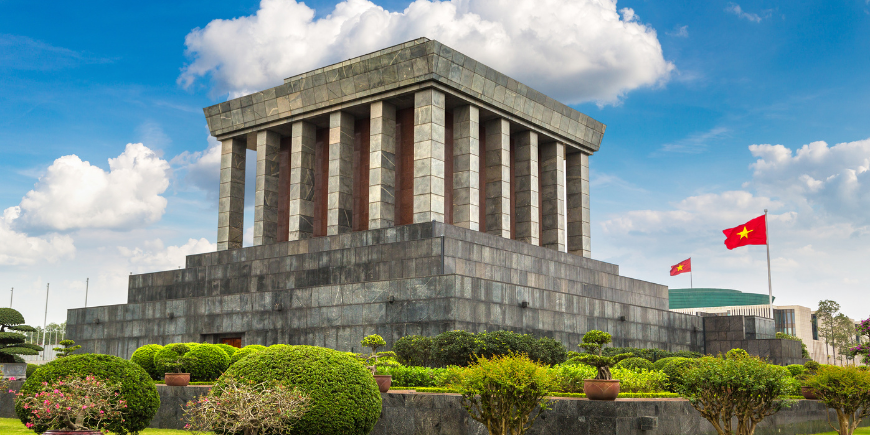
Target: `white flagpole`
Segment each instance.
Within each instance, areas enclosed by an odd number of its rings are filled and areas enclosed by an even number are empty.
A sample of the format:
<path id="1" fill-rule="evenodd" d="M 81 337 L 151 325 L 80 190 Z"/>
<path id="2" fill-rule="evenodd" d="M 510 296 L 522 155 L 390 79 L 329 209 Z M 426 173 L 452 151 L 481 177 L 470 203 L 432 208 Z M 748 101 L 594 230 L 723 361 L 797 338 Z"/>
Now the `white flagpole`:
<path id="1" fill-rule="evenodd" d="M 769 289 L 769 302 L 771 319 L 774 319 L 773 302 L 772 292 L 771 269 L 770 261 L 769 240 L 770 239 L 767 221 L 768 214 L 768 210 L 764 208 L 765 218 L 766 244 L 767 252 L 768 279 Z"/>

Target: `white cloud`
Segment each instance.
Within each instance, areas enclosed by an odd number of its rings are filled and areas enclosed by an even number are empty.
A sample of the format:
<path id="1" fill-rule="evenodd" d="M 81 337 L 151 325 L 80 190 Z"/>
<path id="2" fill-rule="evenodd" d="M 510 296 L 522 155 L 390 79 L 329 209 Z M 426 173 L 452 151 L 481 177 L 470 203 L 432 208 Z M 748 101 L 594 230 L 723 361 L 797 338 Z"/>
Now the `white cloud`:
<path id="1" fill-rule="evenodd" d="M 216 199 L 219 191 L 221 151 L 221 144 L 213 137 L 209 135 L 207 139 L 209 145 L 205 150 L 193 152 L 193 153 L 186 151 L 173 158 L 170 162 L 171 165 L 184 171 L 184 182 L 195 187 L 200 190 L 205 192 L 211 201 Z"/>
<path id="2" fill-rule="evenodd" d="M 728 136 L 730 130 L 725 127 L 715 127 L 705 132 L 695 133 L 685 138 L 675 142 L 663 144 L 659 150 L 661 152 L 670 152 L 690 154 L 698 154 L 706 151 L 710 142 L 718 140 Z"/>
<path id="3" fill-rule="evenodd" d="M 54 161 L 32 190 L 25 195 L 18 207 L 21 215 L 11 221 L 14 228 L 61 231 L 82 228 L 100 228 L 127 229 L 143 226 L 158 221 L 164 213 L 167 201 L 161 194 L 168 188 L 170 168 L 168 162 L 161 159 L 149 148 L 141 144 L 128 144 L 124 152 L 116 158 L 109 158 L 109 172 L 80 159 L 77 155 L 63 156 Z"/>
<path id="4" fill-rule="evenodd" d="M 76 250 L 71 236 L 53 233 L 40 237 L 31 237 L 24 233 L 15 231 L 11 228 L 11 224 L 18 218 L 20 211 L 18 207 L 11 207 L 4 210 L 0 223 L 0 266 L 11 266 L 28 265 L 45 262 L 54 263 L 61 259 L 74 258 Z"/>
<path id="5" fill-rule="evenodd" d="M 673 31 L 669 32 L 667 32 L 667 35 L 672 36 L 685 38 L 688 37 L 687 25 L 683 25 L 685 26 L 676 26 Z"/>
<path id="6" fill-rule="evenodd" d="M 217 245 L 204 238 L 198 240 L 190 239 L 184 245 L 164 247 L 162 240 L 158 239 L 144 243 L 144 248 L 136 247 L 137 248 L 118 247 L 118 251 L 122 257 L 127 258 L 134 272 L 143 273 L 175 269 L 185 266 L 185 257 L 191 255 L 216 251 Z"/>
<path id="7" fill-rule="evenodd" d="M 262 0 L 257 14 L 225 20 L 213 20 L 204 28 L 194 29 L 186 38 L 187 53 L 193 61 L 183 69 L 179 82 L 188 87 L 199 78 L 210 76 L 216 94 L 240 95 L 280 84 L 286 77 L 423 36 L 440 41 L 555 98 L 571 103 L 587 101 L 614 103 L 628 91 L 641 87 L 658 85 L 666 82 L 675 66 L 664 59 L 655 29 L 639 22 L 632 8 L 617 9 L 615 0 L 460 0 L 439 1 L 416 0 L 401 12 L 390 12 L 366 0 L 349 0 L 338 3 L 329 15 L 315 19 L 315 10 L 293 0 Z"/>
<path id="8" fill-rule="evenodd" d="M 740 18 L 757 23 L 762 21 L 762 17 L 760 15 L 752 13 L 748 13 L 742 10 L 740 6 L 734 3 L 730 3 L 725 9 L 726 12 L 729 12 L 734 14 Z"/>

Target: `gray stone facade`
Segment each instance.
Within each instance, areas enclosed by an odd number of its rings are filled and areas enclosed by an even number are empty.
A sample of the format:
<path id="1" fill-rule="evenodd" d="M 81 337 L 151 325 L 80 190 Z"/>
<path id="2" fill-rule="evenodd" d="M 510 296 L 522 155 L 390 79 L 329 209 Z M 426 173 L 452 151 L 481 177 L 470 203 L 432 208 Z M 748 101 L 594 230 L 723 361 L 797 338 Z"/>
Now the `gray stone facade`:
<path id="1" fill-rule="evenodd" d="M 762 357 L 772 363 L 781 365 L 802 364 L 807 361 L 802 355 L 801 343 L 793 340 L 775 339 L 775 324 L 773 319 L 754 316 L 707 316 L 703 318 L 705 337 L 705 353 L 713 355 L 723 354 L 734 348 L 746 350 L 749 354 Z"/>
<path id="2" fill-rule="evenodd" d="M 662 349 L 703 351 L 704 342 L 702 318 L 668 311 L 667 287 L 620 276 L 616 265 L 436 222 L 314 238 L 190 256 L 184 269 L 130 276 L 128 304 L 68 310 L 67 334 L 87 351 L 129 357 L 137 347 L 150 343 L 218 341 L 224 337 L 242 337 L 244 344 L 310 344 L 344 350 L 360 350 L 359 340 L 374 332 L 384 336 L 390 346 L 400 337 L 411 334 L 434 335 L 454 328 L 475 331 L 504 329 L 556 338 L 573 349 L 587 330 L 598 329 L 613 333 L 615 346 L 657 347 Z"/>

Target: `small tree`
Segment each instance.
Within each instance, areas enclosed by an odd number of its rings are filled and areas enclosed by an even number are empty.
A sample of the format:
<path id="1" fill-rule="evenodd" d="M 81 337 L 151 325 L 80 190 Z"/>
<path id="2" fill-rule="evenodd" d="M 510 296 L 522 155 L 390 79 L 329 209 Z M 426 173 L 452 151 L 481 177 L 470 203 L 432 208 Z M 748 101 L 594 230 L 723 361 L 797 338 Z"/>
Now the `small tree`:
<path id="1" fill-rule="evenodd" d="M 70 355 L 74 352 L 82 347 L 82 346 L 75 344 L 74 340 L 62 340 L 58 344 L 64 347 L 57 347 L 52 349 L 57 353 L 57 358 L 65 357 Z"/>
<path id="2" fill-rule="evenodd" d="M 819 337 L 825 341 L 826 345 L 826 353 L 830 357 L 828 350 L 828 344 L 835 344 L 836 329 L 834 319 L 840 309 L 840 305 L 836 302 L 831 300 L 823 300 L 819 302 L 816 312 L 816 315 Z"/>
<path id="3" fill-rule="evenodd" d="M 174 374 L 183 373 L 189 373 L 192 366 L 198 361 L 197 358 L 185 354 L 172 357 L 165 357 L 159 360 L 159 363 L 167 369 L 166 373 Z"/>
<path id="4" fill-rule="evenodd" d="M 867 337 L 867 339 L 860 342 L 855 346 L 849 349 L 850 353 L 855 356 L 861 356 L 864 364 L 866 365 L 870 365 L 870 318 L 862 320 L 856 328 L 856 332 L 863 337 Z"/>
<path id="5" fill-rule="evenodd" d="M 862 419 L 870 415 L 870 372 L 854 367 L 825 366 L 820 368 L 817 373 L 806 380 L 806 385 L 814 389 L 817 397 L 830 408 L 836 412 L 838 425 L 834 426 L 829 420 L 829 425 L 841 435 L 851 435 L 858 426 Z"/>
<path id="6" fill-rule="evenodd" d="M 843 358 L 852 359 L 853 355 L 849 349 L 855 345 L 857 332 L 854 323 L 845 315 L 841 313 L 834 317 L 834 339 L 833 341 L 835 349 L 841 362 L 842 362 Z"/>
<path id="7" fill-rule="evenodd" d="M 612 338 L 611 334 L 597 330 L 592 330 L 583 335 L 583 342 L 578 346 L 589 353 L 580 354 L 577 358 L 583 363 L 597 368 L 596 380 L 612 380 L 610 369 L 624 359 L 632 357 L 633 353 L 624 353 L 612 356 L 602 356 L 603 347 L 612 342 Z"/>
<path id="8" fill-rule="evenodd" d="M 28 413 L 29 421 L 25 424 L 29 428 L 36 426 L 53 430 L 83 431 L 103 429 L 107 420 L 121 418 L 123 409 L 127 407 L 125 400 L 119 398 L 121 386 L 89 375 L 84 378 L 70 376 L 61 379 L 55 383 L 45 383 L 42 389 L 33 395 L 17 394 L 19 402 Z"/>
<path id="9" fill-rule="evenodd" d="M 23 363 L 24 361 L 19 355 L 37 355 L 44 349 L 38 345 L 26 343 L 26 339 L 25 335 L 18 332 L 10 332 L 8 331 L 35 332 L 34 328 L 24 324 L 24 319 L 20 312 L 11 308 L 0 308 L 0 363 Z"/>
<path id="10" fill-rule="evenodd" d="M 386 345 L 385 340 L 381 336 L 377 334 L 373 334 L 365 337 L 361 342 L 361 346 L 367 347 L 371 349 L 371 353 L 367 360 L 370 365 L 368 367 L 371 371 L 373 375 L 376 373 L 377 369 L 376 367 L 378 358 L 377 349 Z"/>
<path id="11" fill-rule="evenodd" d="M 299 391 L 279 384 L 244 382 L 229 377 L 220 388 L 213 388 L 208 395 L 187 403 L 184 410 L 185 419 L 189 422 L 184 428 L 196 432 L 208 432 L 250 435 L 261 435 L 269 433 L 289 433 L 294 424 L 304 415 L 308 408 L 309 398 Z"/>
<path id="12" fill-rule="evenodd" d="M 733 353 L 726 358 L 706 357 L 697 360 L 683 375 L 683 383 L 677 386 L 677 391 L 690 402 L 695 409 L 713 425 L 719 435 L 753 435 L 757 424 L 768 416 L 772 415 L 792 403 L 783 397 L 796 387 L 796 382 L 785 367 L 768 364 L 759 358 Z M 733 431 L 732 422 L 733 417 L 737 418 L 737 428 Z"/>
<path id="13" fill-rule="evenodd" d="M 459 391 L 462 395 L 461 403 L 473 419 L 483 424 L 491 435 L 522 435 L 530 428 L 541 412 L 550 409 L 549 401 L 544 398 L 556 385 L 555 377 L 550 373 L 548 366 L 535 363 L 525 355 L 508 354 L 490 358 L 478 357 L 476 362 L 467 368 L 453 367 L 452 380 L 449 386 Z M 539 411 L 531 416 L 537 406 Z"/>

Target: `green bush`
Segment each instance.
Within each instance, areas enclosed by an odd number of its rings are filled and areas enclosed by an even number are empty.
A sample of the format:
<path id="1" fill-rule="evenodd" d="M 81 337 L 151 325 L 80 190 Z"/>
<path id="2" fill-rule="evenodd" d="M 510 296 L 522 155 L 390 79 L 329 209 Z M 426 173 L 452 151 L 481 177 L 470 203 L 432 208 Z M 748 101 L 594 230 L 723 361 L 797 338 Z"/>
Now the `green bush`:
<path id="1" fill-rule="evenodd" d="M 163 349 L 163 346 L 156 344 L 149 344 L 136 349 L 132 355 L 130 360 L 141 367 L 154 379 L 158 379 L 163 375 L 157 369 L 154 362 L 156 353 Z"/>
<path id="2" fill-rule="evenodd" d="M 289 387 L 295 387 L 310 398 L 310 408 L 288 434 L 293 435 L 367 435 L 378 420 L 382 409 L 381 397 L 376 383 L 370 372 L 353 357 L 335 350 L 311 346 L 283 346 L 260 351 L 248 356 L 232 365 L 218 381 L 214 388 L 221 389 L 224 378 L 231 377 L 257 383 L 274 381 Z"/>
<path id="3" fill-rule="evenodd" d="M 232 357 L 234 353 L 239 349 L 235 347 L 224 343 L 220 343 L 215 345 L 219 347 L 227 354 L 227 355 L 230 359 Z"/>
<path id="4" fill-rule="evenodd" d="M 665 373 L 668 378 L 668 391 L 676 392 L 679 386 L 683 384 L 686 371 L 694 366 L 698 359 L 692 359 L 686 358 L 674 357 L 665 364 L 660 371 Z"/>
<path id="5" fill-rule="evenodd" d="M 20 391 L 24 395 L 34 394 L 42 389 L 42 382 L 52 383 L 68 376 L 79 376 L 83 378 L 90 375 L 121 385 L 119 398 L 126 401 L 127 407 L 121 414 L 121 419 L 110 420 L 105 428 L 113 433 L 121 435 L 139 432 L 148 426 L 160 406 L 160 399 L 156 389 L 148 373 L 140 366 L 131 362 L 111 355 L 91 354 L 69 356 L 47 363 L 34 372 L 25 382 Z M 28 423 L 28 412 L 20 405 L 16 405 L 16 412 L 23 423 Z M 38 434 L 46 429 L 34 428 Z"/>
<path id="6" fill-rule="evenodd" d="M 786 369 L 789 370 L 790 374 L 794 377 L 798 377 L 802 375 L 806 372 L 806 368 L 803 365 L 793 364 L 791 365 L 786 366 Z"/>
<path id="7" fill-rule="evenodd" d="M 621 368 L 617 367 L 612 370 L 613 379 L 620 380 L 620 391 L 626 393 L 654 393 L 666 391 L 668 387 L 669 379 L 667 374 L 660 371 L 650 370 Z"/>
<path id="8" fill-rule="evenodd" d="M 661 359 L 673 357 L 696 358 L 702 357 L 703 355 L 697 352 L 685 351 L 677 351 L 673 352 L 660 349 L 639 348 L 629 347 L 612 347 L 603 349 L 603 356 L 614 356 L 620 354 L 631 353 L 636 357 L 644 358 L 652 362 L 655 362 Z"/>
<path id="9" fill-rule="evenodd" d="M 230 363 L 231 365 L 234 364 L 243 358 L 251 354 L 267 349 L 265 346 L 259 345 L 247 345 L 240 349 L 235 352 L 231 358 Z"/>
<path id="10" fill-rule="evenodd" d="M 189 351 L 186 355 L 195 359 L 191 366 L 190 370 L 191 380 L 198 382 L 217 380 L 223 372 L 230 366 L 230 358 L 219 346 L 211 344 L 200 344 Z"/>
<path id="11" fill-rule="evenodd" d="M 621 368 L 637 370 L 648 370 L 646 371 L 654 370 L 654 366 L 653 363 L 646 359 L 638 357 L 632 357 L 621 361 L 617 365 L 618 368 Z"/>
<path id="12" fill-rule="evenodd" d="M 378 373 L 392 376 L 391 384 L 409 387 L 434 387 L 438 386 L 438 375 L 448 369 L 407 366 L 398 365 L 386 367 L 378 366 Z"/>
<path id="13" fill-rule="evenodd" d="M 529 355 L 531 359 L 550 365 L 555 365 L 563 363 L 567 360 L 567 350 L 564 344 L 554 339 L 547 337 L 543 337 L 535 342 Z"/>
<path id="14" fill-rule="evenodd" d="M 432 355 L 433 363 L 438 366 L 444 367 L 452 365 L 457 366 L 466 366 L 474 361 L 474 356 L 477 352 L 479 347 L 479 343 L 475 335 L 469 332 L 461 330 L 443 332 L 432 339 Z"/>
<path id="15" fill-rule="evenodd" d="M 492 358 L 493 356 L 504 355 L 511 353 L 531 355 L 535 344 L 535 340 L 531 335 L 525 334 L 519 334 L 511 331 L 499 330 L 501 331 L 483 332 L 476 335 L 479 345 L 476 353 L 487 358 Z"/>
<path id="16" fill-rule="evenodd" d="M 399 362 L 405 365 L 427 367 L 432 364 L 432 339 L 428 337 L 416 335 L 411 335 L 402 337 L 394 343 L 392 350 L 397 354 L 397 358 Z"/>
<path id="17" fill-rule="evenodd" d="M 564 364 L 551 368 L 551 372 L 554 376 L 556 385 L 554 389 L 561 392 L 570 393 L 583 393 L 584 389 L 584 381 L 587 379 L 593 379 L 597 373 L 597 368 L 579 363 L 570 365 Z"/>
<path id="18" fill-rule="evenodd" d="M 663 370 L 664 366 L 671 362 L 671 361 L 685 359 L 681 357 L 666 357 L 668 358 L 663 358 L 658 360 L 654 362 L 654 369 L 657 370 Z"/>
<path id="19" fill-rule="evenodd" d="M 177 358 L 186 354 L 190 351 L 190 347 L 186 344 L 180 343 L 176 343 L 172 344 L 168 344 L 154 353 L 154 360 L 153 358 L 155 372 L 160 377 L 165 376 L 163 375 L 172 369 L 167 365 L 169 361 L 177 359 Z"/>
<path id="20" fill-rule="evenodd" d="M 748 352 L 745 350 L 739 348 L 735 348 L 726 352 L 725 357 L 725 358 L 729 359 L 742 358 L 746 358 L 750 356 Z"/>
<path id="21" fill-rule="evenodd" d="M 853 367 L 824 366 L 819 369 L 817 373 L 807 379 L 806 385 L 814 390 L 820 401 L 836 412 L 839 427 L 835 428 L 842 435 L 852 434 L 863 419 L 870 415 L 870 372 Z"/>
<path id="22" fill-rule="evenodd" d="M 33 374 L 40 366 L 36 364 L 27 364 L 26 373 L 26 377 L 28 378 L 32 376 Z"/>

